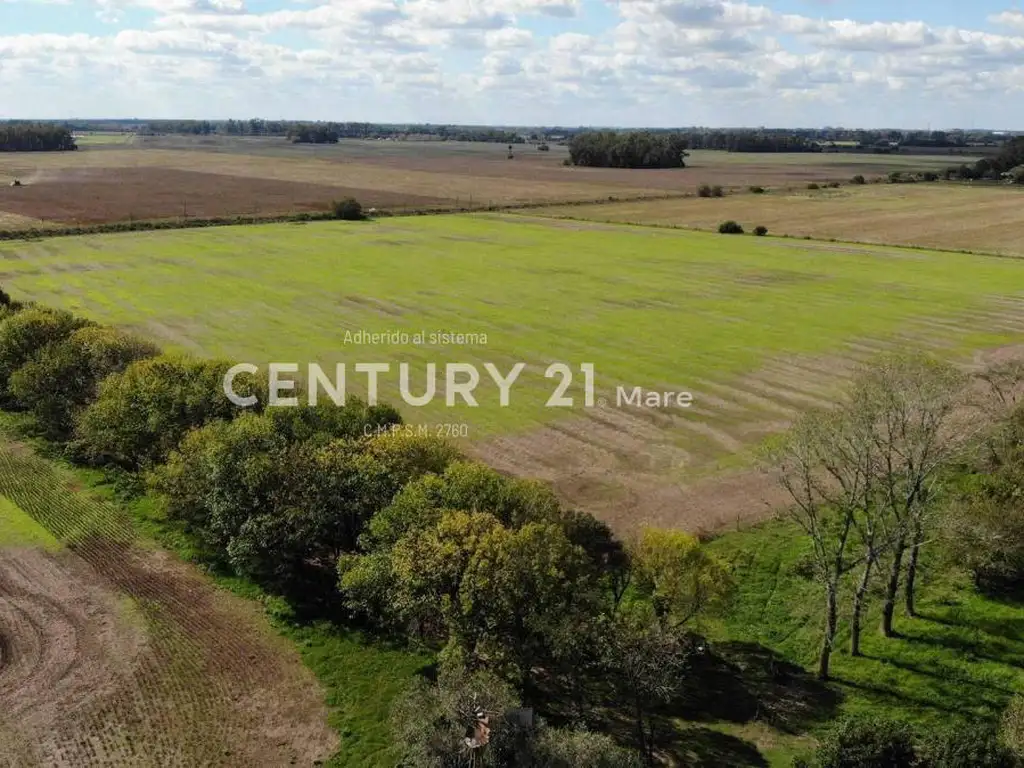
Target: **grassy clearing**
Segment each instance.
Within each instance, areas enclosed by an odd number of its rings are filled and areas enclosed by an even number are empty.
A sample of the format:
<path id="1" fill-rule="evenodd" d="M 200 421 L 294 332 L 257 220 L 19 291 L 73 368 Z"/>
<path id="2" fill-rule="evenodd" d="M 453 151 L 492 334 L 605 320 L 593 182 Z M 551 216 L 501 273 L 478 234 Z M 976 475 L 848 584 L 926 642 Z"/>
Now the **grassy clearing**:
<path id="1" fill-rule="evenodd" d="M 964 574 L 944 562 L 940 550 L 927 550 L 917 618 L 897 617 L 898 638 L 886 639 L 878 635 L 879 609 L 877 596 L 867 617 L 862 641 L 865 658 L 854 658 L 848 655 L 849 629 L 843 624 L 832 664 L 837 698 L 830 710 L 834 713 L 867 713 L 910 721 L 923 729 L 944 727 L 954 720 L 995 723 L 1010 697 L 1024 688 L 1024 606 L 999 602 L 979 595 Z M 710 546 L 734 564 L 739 592 L 728 618 L 714 625 L 712 635 L 721 643 L 746 643 L 767 648 L 787 661 L 812 670 L 820 642 L 822 598 L 816 585 L 794 574 L 794 568 L 806 552 L 805 541 L 794 526 L 781 521 L 717 538 Z M 782 732 L 765 752 L 775 765 L 784 753 L 799 748 L 799 735 Z M 746 725 L 721 725 L 727 732 L 742 733 Z"/>
<path id="2" fill-rule="evenodd" d="M 97 132 L 93 133 L 88 133 L 76 136 L 76 144 L 80 147 L 103 146 L 111 146 L 131 144 L 135 138 L 135 134 L 118 132 L 114 133 Z"/>
<path id="3" fill-rule="evenodd" d="M 6 497 L 0 495 L 0 547 L 39 547 L 51 551 L 60 550 L 61 544 L 52 534 Z"/>
<path id="4" fill-rule="evenodd" d="M 751 231 L 755 225 L 765 225 L 771 234 L 862 242 L 975 251 L 1024 256 L 1024 247 L 1018 234 L 1024 223 L 1024 190 L 1003 186 L 973 186 L 949 183 L 850 186 L 816 191 L 780 191 L 764 195 L 739 195 L 716 199 L 651 200 L 544 209 L 543 214 L 595 221 L 661 225 L 713 230 L 724 220 L 734 219 Z"/>

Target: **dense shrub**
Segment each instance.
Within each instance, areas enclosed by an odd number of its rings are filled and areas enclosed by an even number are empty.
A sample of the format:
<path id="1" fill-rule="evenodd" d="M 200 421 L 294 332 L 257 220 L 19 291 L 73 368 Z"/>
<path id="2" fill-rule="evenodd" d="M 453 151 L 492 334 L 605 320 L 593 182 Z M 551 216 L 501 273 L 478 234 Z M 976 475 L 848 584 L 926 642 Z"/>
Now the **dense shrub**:
<path id="1" fill-rule="evenodd" d="M 749 191 L 754 194 L 764 194 L 766 191 L 764 187 L 756 185 L 749 187 Z"/>
<path id="2" fill-rule="evenodd" d="M 978 588 L 989 594 L 1019 596 L 1024 589 L 1024 509 L 1020 502 L 1020 490 L 1024 485 L 1024 405 L 1019 405 L 988 436 L 984 460 L 975 468 L 975 472 L 961 480 L 961 486 L 949 505 L 947 523 L 944 527 L 948 541 L 949 550 L 958 563 L 970 571 Z"/>
<path id="3" fill-rule="evenodd" d="M 921 179 L 926 182 L 933 182 L 938 181 L 939 177 L 938 173 L 931 171 L 926 171 L 921 174 Z"/>
<path id="4" fill-rule="evenodd" d="M 77 424 L 73 449 L 80 459 L 92 464 L 110 464 L 130 471 L 164 461 L 188 430 L 216 419 L 231 419 L 242 410 L 229 401 L 223 390 L 223 378 L 231 363 L 166 355 L 133 363 L 121 373 L 110 376 L 101 383 L 96 400 L 82 414 Z M 234 389 L 241 396 L 256 395 L 262 404 L 265 384 L 243 375 L 235 378 Z"/>
<path id="5" fill-rule="evenodd" d="M 0 324 L 0 386 L 6 393 L 11 377 L 17 369 L 26 363 L 46 346 L 63 340 L 75 331 L 92 323 L 77 317 L 66 311 L 32 307 L 7 315 Z"/>
<path id="6" fill-rule="evenodd" d="M 864 717 L 846 719 L 838 723 L 825 735 L 808 765 L 812 768 L 915 768 L 917 760 L 913 733 L 906 725 L 885 719 Z"/>
<path id="7" fill-rule="evenodd" d="M 866 183 L 865 177 L 860 174 L 854 175 L 851 180 L 851 183 L 857 185 L 862 185 Z"/>
<path id="8" fill-rule="evenodd" d="M 63 340 L 47 345 L 31 360 L 12 374 L 9 391 L 18 405 L 32 411 L 38 425 L 47 437 L 62 440 L 70 435 L 77 415 L 94 400 L 100 383 L 109 375 L 121 372 L 132 362 L 159 355 L 159 349 L 151 343 L 108 327 L 92 326 L 79 329 Z"/>
<path id="9" fill-rule="evenodd" d="M 362 206 L 356 199 L 350 197 L 332 203 L 332 208 L 335 218 L 342 220 L 355 221 L 366 219 Z"/>
<path id="10" fill-rule="evenodd" d="M 522 734 L 504 715 L 520 705 L 513 688 L 493 675 L 482 671 L 474 672 L 443 670 L 436 685 L 420 677 L 394 704 L 391 717 L 392 730 L 402 766 L 436 766 L 440 768 L 454 767 L 466 764 L 465 738 L 471 735 L 478 711 L 489 714 L 490 737 L 486 765 L 492 768 L 531 764 L 528 751 L 530 734 Z"/>
<path id="11" fill-rule="evenodd" d="M 1000 741 L 999 735 L 994 729 L 971 725 L 951 728 L 939 733 L 930 732 L 920 747 L 921 758 L 917 768 L 1018 768 L 1019 763 L 1013 751 L 1005 744 Z"/>
<path id="12" fill-rule="evenodd" d="M 1019 694 L 1013 697 L 1004 714 L 1000 732 L 1002 740 L 1014 753 L 1020 760 L 1024 762 L 1024 696 Z"/>
<path id="13" fill-rule="evenodd" d="M 716 185 L 711 188 L 711 196 L 718 198 L 723 197 L 724 191 L 722 187 L 718 185 Z"/>
<path id="14" fill-rule="evenodd" d="M 810 190 L 816 190 L 820 189 L 820 185 L 817 183 L 812 182 L 807 185 L 807 189 Z"/>
<path id="15" fill-rule="evenodd" d="M 759 225 L 755 228 L 754 233 L 755 235 L 761 237 L 768 235 L 768 228 L 762 225 Z"/>
<path id="16" fill-rule="evenodd" d="M 741 225 L 732 220 L 722 222 L 717 229 L 720 234 L 743 234 L 744 231 Z"/>
<path id="17" fill-rule="evenodd" d="M 533 765 L 537 768 L 580 768 L 584 765 L 588 768 L 641 768 L 644 763 L 638 753 L 619 747 L 611 737 L 602 733 L 548 728 L 541 731 L 534 745 Z"/>
<path id="18" fill-rule="evenodd" d="M 707 198 L 712 197 L 712 186 L 705 184 L 698 187 L 697 193 L 698 197 Z"/>

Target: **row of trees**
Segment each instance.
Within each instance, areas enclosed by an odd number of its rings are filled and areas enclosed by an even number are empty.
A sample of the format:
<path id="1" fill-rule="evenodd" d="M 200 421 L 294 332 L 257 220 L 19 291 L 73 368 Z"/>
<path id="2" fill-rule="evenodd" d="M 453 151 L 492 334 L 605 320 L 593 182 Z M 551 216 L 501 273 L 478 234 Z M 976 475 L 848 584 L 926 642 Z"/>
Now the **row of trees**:
<path id="1" fill-rule="evenodd" d="M 342 122 L 326 121 L 314 122 L 253 119 L 246 120 L 211 121 L 207 120 L 166 120 L 141 123 L 136 127 L 142 131 L 157 134 L 252 136 L 284 136 L 306 143 L 332 143 L 342 138 L 369 139 L 423 137 L 431 137 L 440 140 L 473 141 L 512 144 L 524 143 L 525 139 L 518 131 L 489 127 L 418 124 L 382 124 L 359 122 Z M 96 130 L 103 130 L 104 126 L 89 126 Z"/>
<path id="2" fill-rule="evenodd" d="M 895 611 L 901 590 L 907 615 L 914 616 L 918 572 L 923 547 L 949 529 L 950 499 L 960 496 L 960 526 L 975 532 L 975 543 L 994 534 L 993 525 L 1004 531 L 1024 529 L 1024 514 L 1012 509 L 1010 489 L 1024 470 L 1019 444 L 1023 413 L 1012 410 L 1010 397 L 1023 372 L 1014 364 L 986 371 L 983 387 L 954 367 L 920 355 L 891 356 L 862 371 L 854 380 L 845 400 L 835 407 L 803 413 L 791 430 L 768 450 L 769 465 L 794 502 L 786 514 L 805 533 L 810 553 L 806 571 L 821 585 L 824 630 L 817 675 L 827 680 L 839 622 L 840 601 L 849 590 L 850 653 L 858 657 L 865 609 L 875 583 L 880 582 L 882 635 L 893 636 Z M 979 569 L 977 578 L 1019 567 L 1024 543 L 1017 537 L 1001 549 L 961 547 L 962 563 Z M 977 464 L 979 453 L 989 457 L 989 466 Z M 1011 578 L 1024 576 L 1018 568 Z M 988 509 L 988 517 L 974 514 Z"/>
<path id="3" fill-rule="evenodd" d="M 573 165 L 593 167 L 630 168 L 684 168 L 687 155 L 687 138 L 681 133 L 659 133 L 647 131 L 630 132 L 592 131 L 576 134 L 569 143 L 570 159 Z"/>
<path id="4" fill-rule="evenodd" d="M 15 302 L 0 291 L 0 395 L 6 408 L 29 411 L 41 433 L 61 445 L 72 460 L 108 469 L 125 489 L 148 490 L 159 500 L 167 520 L 192 542 L 197 556 L 281 594 L 308 615 L 350 622 L 438 651 L 443 675 L 438 683 L 418 683 L 398 707 L 428 700 L 447 714 L 427 722 L 396 719 L 397 734 L 410 765 L 434 765 L 423 755 L 461 755 L 470 700 L 496 688 L 471 681 L 496 680 L 509 692 L 494 715 L 496 728 L 488 755 L 493 765 L 518 765 L 526 753 L 539 765 L 566 766 L 602 759 L 610 766 L 653 757 L 659 737 L 655 712 L 681 695 L 699 644 L 692 632 L 694 618 L 722 606 L 732 587 L 729 569 L 688 534 L 648 530 L 628 547 L 591 515 L 563 508 L 550 489 L 539 483 L 509 478 L 464 457 L 446 442 L 389 429 L 402 423 L 395 409 L 351 400 L 347 405 L 239 410 L 228 401 L 221 388 L 229 362 L 162 354 L 149 342 L 61 311 Z M 619 707 L 634 719 L 637 753 L 620 750 L 607 737 L 549 728 L 540 721 L 501 736 L 506 710 L 521 701 L 543 707 L 555 690 L 568 702 L 577 723 L 590 722 L 600 706 Z M 243 376 L 235 380 L 235 391 L 266 403 L 266 384 Z"/>
<path id="5" fill-rule="evenodd" d="M 41 123 L 8 123 L 0 125 L 0 151 L 22 152 L 31 151 L 72 151 L 77 149 L 74 137 L 70 130 L 57 124 Z"/>

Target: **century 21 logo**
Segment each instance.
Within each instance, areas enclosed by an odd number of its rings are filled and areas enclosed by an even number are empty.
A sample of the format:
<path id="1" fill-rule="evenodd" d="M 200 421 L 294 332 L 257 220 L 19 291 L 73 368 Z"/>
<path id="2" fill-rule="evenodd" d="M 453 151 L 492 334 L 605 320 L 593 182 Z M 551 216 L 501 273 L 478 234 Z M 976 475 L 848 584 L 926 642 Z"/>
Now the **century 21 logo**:
<path id="1" fill-rule="evenodd" d="M 475 393 L 481 385 L 482 377 L 476 365 L 469 363 L 446 363 L 443 370 L 444 395 L 447 407 L 454 407 L 459 399 L 470 408 L 480 406 Z M 346 402 L 347 369 L 344 363 L 336 363 L 333 378 L 317 363 L 309 363 L 306 369 L 306 404 L 316 405 L 323 394 L 340 407 Z M 438 365 L 426 363 L 415 388 L 411 383 L 412 373 L 410 363 L 397 364 L 399 395 L 405 403 L 416 408 L 431 404 L 438 395 Z M 270 363 L 267 370 L 269 396 L 268 405 L 274 407 L 296 407 L 301 403 L 295 394 L 300 382 L 285 375 L 299 373 L 300 367 L 298 363 Z M 572 389 L 575 373 L 568 364 L 552 363 L 544 373 L 544 378 L 557 381 L 545 407 L 572 408 L 576 403 L 575 398 L 567 393 Z M 515 364 L 506 375 L 491 363 L 483 363 L 483 369 L 497 388 L 501 408 L 511 404 L 511 390 L 528 366 L 522 362 Z M 377 405 L 380 379 L 393 373 L 391 363 L 360 363 L 353 366 L 354 373 L 365 377 L 365 391 L 369 405 Z M 227 371 L 223 380 L 224 394 L 238 407 L 254 407 L 259 401 L 255 395 L 241 396 L 234 389 L 236 377 L 241 374 L 259 375 L 259 367 L 250 363 L 240 363 Z M 595 366 L 591 363 L 584 363 L 578 366 L 583 377 L 584 407 L 595 407 Z"/>

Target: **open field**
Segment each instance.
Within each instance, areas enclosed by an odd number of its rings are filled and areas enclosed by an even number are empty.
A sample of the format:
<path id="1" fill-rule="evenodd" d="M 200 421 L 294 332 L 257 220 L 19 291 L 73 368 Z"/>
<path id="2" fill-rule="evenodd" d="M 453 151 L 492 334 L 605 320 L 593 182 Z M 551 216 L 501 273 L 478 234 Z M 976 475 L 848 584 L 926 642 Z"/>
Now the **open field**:
<path id="1" fill-rule="evenodd" d="M 397 402 L 397 362 L 412 363 L 412 391 L 421 393 L 427 363 L 474 363 L 480 370 L 479 408 L 443 406 L 444 381 L 433 405 L 404 410 L 409 421 L 432 430 L 449 423 L 466 424 L 470 449 L 499 469 L 549 480 L 563 496 L 626 530 L 642 522 L 714 530 L 737 519 L 763 514 L 773 489 L 759 473 L 744 469 L 758 441 L 784 427 L 797 409 L 826 402 L 851 366 L 895 344 L 916 343 L 968 362 L 981 350 L 1024 342 L 1024 264 L 1015 260 L 923 251 L 720 235 L 492 215 L 391 219 L 360 224 L 319 223 L 97 236 L 0 245 L 1 283 L 16 296 L 67 307 L 96 319 L 135 329 L 175 348 L 264 365 L 270 361 L 350 365 L 349 391 L 358 393 L 365 378 L 352 370 L 354 363 L 388 362 L 395 368 L 381 379 L 383 396 Z M 692 391 L 692 408 L 641 409 L 616 402 L 618 387 Z M 573 409 L 543 407 L 558 382 L 543 375 L 551 362 L 565 362 L 575 371 Z M 505 373 L 518 361 L 530 364 L 513 387 L 510 408 L 498 406 L 498 391 L 481 366 L 490 361 Z M 375 344 L 346 343 L 345 332 L 406 332 L 409 339 Z M 584 409 L 580 364 L 595 364 L 596 406 Z M 415 333 L 440 331 L 479 335 L 455 344 L 415 342 Z"/>
<path id="2" fill-rule="evenodd" d="M 961 163 L 964 157 L 838 154 L 748 154 L 702 151 L 694 152 L 687 169 L 641 170 L 564 167 L 568 148 L 556 145 L 544 153 L 529 145 L 516 145 L 514 161 L 507 159 L 507 147 L 498 143 L 343 141 L 336 145 L 294 145 L 283 139 L 163 136 L 131 137 L 95 135 L 75 153 L 0 153 L 0 224 L 7 213 L 61 222 L 89 222 L 231 214 L 273 214 L 326 209 L 333 198 L 354 196 L 367 206 L 397 210 L 448 206 L 459 207 L 692 195 L 700 184 L 716 184 L 740 190 L 752 184 L 800 187 L 810 181 L 845 180 L 857 172 L 870 176 Z M 27 185 L 17 190 L 6 185 L 17 177 Z"/>
<path id="3" fill-rule="evenodd" d="M 308 765 L 331 756 L 339 742 L 328 726 L 322 691 L 295 652 L 250 605 L 215 587 L 210 580 L 137 538 L 129 521 L 117 508 L 84 491 L 73 474 L 34 455 L 27 446 L 4 439 L 0 443 L 0 661 L 0 764 L 25 768 L 37 766 L 167 766 Z"/>
<path id="4" fill-rule="evenodd" d="M 62 176 L 56 171 L 37 174 L 39 179 L 21 188 L 0 187 L 0 207 L 14 214 L 51 223 L 74 224 L 100 223 L 125 219 L 158 219 L 174 216 L 208 217 L 325 210 L 332 200 L 357 195 L 368 205 L 383 207 L 419 206 L 424 207 L 444 204 L 444 198 L 421 196 L 275 180 L 169 169 L 122 168 L 102 169 L 91 168 Z"/>
<path id="5" fill-rule="evenodd" d="M 76 143 L 79 148 L 102 146 L 115 146 L 129 144 L 133 143 L 135 139 L 135 134 L 122 132 L 90 132 L 86 133 L 80 133 L 75 135 Z"/>
<path id="6" fill-rule="evenodd" d="M 1024 256 L 1024 241 L 1019 234 L 1024 226 L 1024 189 L 1006 186 L 974 186 L 950 183 L 877 184 L 811 191 L 807 190 L 706 198 L 608 203 L 589 206 L 554 207 L 543 210 L 543 214 L 595 221 L 666 225 L 713 230 L 724 220 L 734 219 L 749 231 L 758 225 L 767 226 L 771 234 L 960 250 L 970 250 Z"/>

